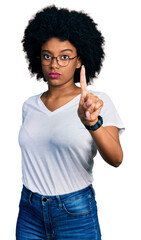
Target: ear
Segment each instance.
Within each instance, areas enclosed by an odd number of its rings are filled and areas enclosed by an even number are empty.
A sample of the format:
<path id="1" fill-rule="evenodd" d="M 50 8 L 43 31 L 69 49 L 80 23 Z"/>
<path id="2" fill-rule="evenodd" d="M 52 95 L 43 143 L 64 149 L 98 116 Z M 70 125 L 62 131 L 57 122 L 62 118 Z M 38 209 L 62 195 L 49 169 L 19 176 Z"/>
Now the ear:
<path id="1" fill-rule="evenodd" d="M 77 58 L 77 63 L 76 68 L 80 68 L 82 64 L 82 61 L 80 57 Z"/>

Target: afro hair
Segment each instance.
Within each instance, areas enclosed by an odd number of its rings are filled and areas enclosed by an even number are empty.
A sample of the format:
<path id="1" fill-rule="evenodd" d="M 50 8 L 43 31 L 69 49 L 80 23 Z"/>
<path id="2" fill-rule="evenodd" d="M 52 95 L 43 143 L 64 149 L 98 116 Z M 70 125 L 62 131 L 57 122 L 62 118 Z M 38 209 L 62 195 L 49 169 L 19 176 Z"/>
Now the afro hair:
<path id="1" fill-rule="evenodd" d="M 105 54 L 103 49 L 104 43 L 104 38 L 101 33 L 97 28 L 97 24 L 87 14 L 82 12 L 73 11 L 63 8 L 58 8 L 54 5 L 52 5 L 43 9 L 35 14 L 31 20 L 29 20 L 28 25 L 25 30 L 23 39 L 22 41 L 23 45 L 23 49 L 26 54 L 26 58 L 29 64 L 28 68 L 32 75 L 36 74 L 37 80 L 42 79 L 46 81 L 43 75 L 40 59 L 41 49 L 42 44 L 53 37 L 55 37 L 63 41 L 67 40 L 71 42 L 75 47 L 77 51 L 77 55 L 81 58 L 82 64 L 85 65 L 86 71 L 86 79 L 88 84 L 92 82 L 92 79 L 96 77 L 100 72 L 104 58 Z M 80 82 L 80 68 L 76 70 L 74 76 L 74 83 Z"/>

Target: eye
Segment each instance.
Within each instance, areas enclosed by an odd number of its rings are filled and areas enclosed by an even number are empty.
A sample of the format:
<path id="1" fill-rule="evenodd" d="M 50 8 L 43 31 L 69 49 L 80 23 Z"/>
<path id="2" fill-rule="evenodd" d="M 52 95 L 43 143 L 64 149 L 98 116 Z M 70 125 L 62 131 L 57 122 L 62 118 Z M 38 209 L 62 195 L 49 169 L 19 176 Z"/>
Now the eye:
<path id="1" fill-rule="evenodd" d="M 52 59 L 51 58 L 51 56 L 47 54 L 43 54 L 43 59 L 48 60 Z"/>
<path id="2" fill-rule="evenodd" d="M 68 60 L 69 58 L 69 56 L 67 55 L 62 55 L 60 56 L 61 60 Z"/>

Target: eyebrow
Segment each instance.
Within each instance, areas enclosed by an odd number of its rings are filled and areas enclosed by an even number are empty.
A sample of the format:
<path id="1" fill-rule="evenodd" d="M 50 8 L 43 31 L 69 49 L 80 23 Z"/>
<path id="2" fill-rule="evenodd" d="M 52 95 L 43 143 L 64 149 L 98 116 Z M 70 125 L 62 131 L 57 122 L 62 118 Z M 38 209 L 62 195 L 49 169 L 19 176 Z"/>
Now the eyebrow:
<path id="1" fill-rule="evenodd" d="M 63 52 L 67 51 L 74 52 L 70 49 L 64 49 L 59 52 Z M 51 53 L 49 50 L 42 50 L 42 52 L 46 52 Z"/>
<path id="2" fill-rule="evenodd" d="M 65 49 L 60 52 L 69 51 L 74 52 L 70 49 Z"/>

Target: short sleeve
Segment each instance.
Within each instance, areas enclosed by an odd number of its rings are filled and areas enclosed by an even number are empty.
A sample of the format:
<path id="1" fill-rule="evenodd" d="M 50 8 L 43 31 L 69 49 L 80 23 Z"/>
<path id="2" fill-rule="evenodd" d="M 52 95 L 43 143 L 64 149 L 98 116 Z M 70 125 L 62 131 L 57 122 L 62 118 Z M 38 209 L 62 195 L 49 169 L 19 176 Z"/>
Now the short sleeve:
<path id="1" fill-rule="evenodd" d="M 102 116 L 103 120 L 103 126 L 116 126 L 118 129 L 119 135 L 121 135 L 125 129 L 124 123 L 123 123 L 115 106 L 112 101 L 108 95 L 102 92 L 92 92 L 101 99 L 104 103 L 103 107 L 100 114 Z"/>

